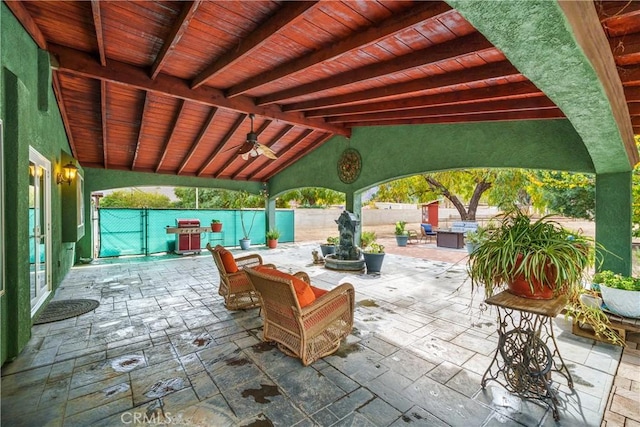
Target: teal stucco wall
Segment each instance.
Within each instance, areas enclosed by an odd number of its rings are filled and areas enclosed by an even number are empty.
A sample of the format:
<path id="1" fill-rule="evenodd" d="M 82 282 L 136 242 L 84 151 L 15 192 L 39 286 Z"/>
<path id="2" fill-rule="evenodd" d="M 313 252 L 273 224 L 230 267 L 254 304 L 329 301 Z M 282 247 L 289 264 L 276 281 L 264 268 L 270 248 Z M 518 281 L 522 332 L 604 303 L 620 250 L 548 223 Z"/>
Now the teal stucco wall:
<path id="1" fill-rule="evenodd" d="M 47 64 L 49 55 L 39 49 L 3 2 L 0 6 L 0 24 L 2 29 L 0 39 L 0 80 L 2 87 L 0 102 L 0 115 L 4 122 L 5 180 L 5 247 L 12 249 L 6 251 L 5 294 L 0 300 L 2 317 L 0 327 L 1 331 L 0 362 L 13 358 L 23 349 L 31 334 L 31 315 L 29 281 L 29 262 L 28 185 L 29 145 L 52 162 L 51 203 L 52 222 L 51 227 L 52 240 L 51 265 L 52 291 L 56 288 L 70 267 L 74 244 L 63 244 L 61 240 L 61 189 L 55 182 L 55 175 L 60 169 L 60 161 L 63 153 L 71 153 L 51 84 L 51 71 Z"/>
<path id="2" fill-rule="evenodd" d="M 294 188 L 318 186 L 349 193 L 358 191 L 390 180 L 431 171 L 479 167 L 520 168 L 533 168 L 592 173 L 594 169 L 590 156 L 577 133 L 567 120 L 531 120 L 527 121 L 471 123 L 463 124 L 384 126 L 353 129 L 351 140 L 341 137 L 335 137 L 310 154 L 274 177 L 270 182 L 271 195 L 275 195 Z M 341 182 L 336 174 L 338 158 L 347 147 L 354 148 L 360 152 L 362 159 L 362 170 L 357 180 L 349 185 Z"/>

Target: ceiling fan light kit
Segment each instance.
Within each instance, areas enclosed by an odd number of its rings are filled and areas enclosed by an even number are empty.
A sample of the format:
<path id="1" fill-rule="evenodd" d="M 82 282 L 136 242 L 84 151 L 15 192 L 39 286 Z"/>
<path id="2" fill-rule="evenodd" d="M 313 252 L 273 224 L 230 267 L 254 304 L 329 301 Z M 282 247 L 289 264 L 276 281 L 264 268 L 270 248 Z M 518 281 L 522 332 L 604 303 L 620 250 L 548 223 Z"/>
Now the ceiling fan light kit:
<path id="1" fill-rule="evenodd" d="M 277 155 L 268 147 L 264 145 L 259 143 L 257 139 L 257 135 L 254 131 L 254 121 L 255 115 L 250 113 L 249 117 L 251 121 L 251 129 L 249 133 L 247 133 L 246 142 L 239 148 L 238 152 L 243 160 L 247 160 L 251 157 L 255 157 L 262 155 L 271 159 L 277 159 Z"/>

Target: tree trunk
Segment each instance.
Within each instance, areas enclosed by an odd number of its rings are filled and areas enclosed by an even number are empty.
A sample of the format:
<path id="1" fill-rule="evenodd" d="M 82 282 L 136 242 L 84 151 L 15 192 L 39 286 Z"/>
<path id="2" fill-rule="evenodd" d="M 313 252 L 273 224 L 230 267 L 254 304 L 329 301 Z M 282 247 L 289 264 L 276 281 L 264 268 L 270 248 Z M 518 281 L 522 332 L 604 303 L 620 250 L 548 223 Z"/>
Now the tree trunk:
<path id="1" fill-rule="evenodd" d="M 475 221 L 476 217 L 477 208 L 481 197 L 484 192 L 491 188 L 492 183 L 484 180 L 477 183 L 469 203 L 468 211 L 466 210 L 464 205 L 456 195 L 451 193 L 444 185 L 434 178 L 424 174 L 425 179 L 432 189 L 436 190 L 451 202 L 460 214 L 461 220 L 466 221 Z"/>

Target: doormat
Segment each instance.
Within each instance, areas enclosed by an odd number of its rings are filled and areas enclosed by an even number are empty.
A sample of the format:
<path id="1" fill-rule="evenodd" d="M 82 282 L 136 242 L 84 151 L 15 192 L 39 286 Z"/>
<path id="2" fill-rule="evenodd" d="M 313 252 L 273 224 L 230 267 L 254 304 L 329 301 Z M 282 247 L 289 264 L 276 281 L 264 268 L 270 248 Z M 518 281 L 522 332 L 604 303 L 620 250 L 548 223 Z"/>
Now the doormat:
<path id="1" fill-rule="evenodd" d="M 99 301 L 88 299 L 73 299 L 73 300 L 51 301 L 33 323 L 34 325 L 39 324 L 43 324 L 63 320 L 81 315 L 93 310 L 99 306 Z"/>

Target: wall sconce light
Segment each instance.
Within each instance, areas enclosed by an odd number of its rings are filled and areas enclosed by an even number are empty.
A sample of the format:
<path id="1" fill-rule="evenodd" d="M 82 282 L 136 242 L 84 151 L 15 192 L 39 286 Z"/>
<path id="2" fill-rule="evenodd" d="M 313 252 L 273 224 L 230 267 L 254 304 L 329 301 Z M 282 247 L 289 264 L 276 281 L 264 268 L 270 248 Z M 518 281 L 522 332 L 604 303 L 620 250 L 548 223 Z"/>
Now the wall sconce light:
<path id="1" fill-rule="evenodd" d="M 62 167 L 63 171 L 57 174 L 57 184 L 67 183 L 69 186 L 76 176 L 78 169 L 71 161 Z"/>

